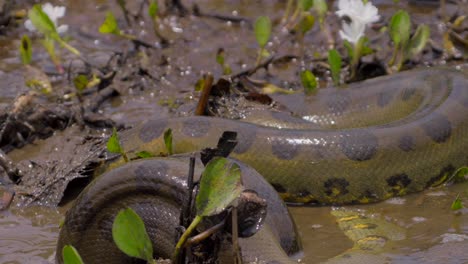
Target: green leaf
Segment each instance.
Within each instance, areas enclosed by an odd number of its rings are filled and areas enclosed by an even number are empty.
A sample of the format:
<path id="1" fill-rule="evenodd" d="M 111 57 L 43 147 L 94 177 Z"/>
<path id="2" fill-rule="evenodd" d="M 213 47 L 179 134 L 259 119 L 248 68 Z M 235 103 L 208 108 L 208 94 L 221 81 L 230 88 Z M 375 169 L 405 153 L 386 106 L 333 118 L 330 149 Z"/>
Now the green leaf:
<path id="1" fill-rule="evenodd" d="M 305 15 L 304 15 L 301 20 L 298 24 L 297 27 L 299 32 L 303 35 L 309 31 L 311 29 L 312 29 L 315 23 L 315 18 L 313 15 L 309 14 Z"/>
<path id="2" fill-rule="evenodd" d="M 465 182 L 468 178 L 468 167 L 464 166 L 465 167 L 461 167 L 454 172 L 447 181 L 453 183 L 460 183 Z"/>
<path id="3" fill-rule="evenodd" d="M 256 39 L 259 46 L 263 48 L 267 43 L 270 37 L 271 31 L 271 22 L 269 18 L 269 17 L 264 16 L 260 16 L 256 21 L 254 26 L 254 30 Z"/>
<path id="4" fill-rule="evenodd" d="M 403 10 L 398 10 L 392 17 L 390 22 L 389 31 L 390 36 L 395 45 L 400 45 L 405 46 L 409 39 L 411 26 L 410 16 L 407 12 Z"/>
<path id="5" fill-rule="evenodd" d="M 23 64 L 30 64 L 32 59 L 32 51 L 31 42 L 30 38 L 26 35 L 23 35 L 22 39 L 21 40 L 20 50 L 21 60 Z"/>
<path id="6" fill-rule="evenodd" d="M 62 255 L 64 263 L 65 264 L 82 264 L 84 263 L 81 257 L 78 252 L 73 246 L 69 245 L 65 245 L 62 250 Z"/>
<path id="7" fill-rule="evenodd" d="M 347 51 L 348 55 L 348 57 L 352 59 L 354 56 L 354 49 L 352 45 L 349 41 L 345 40 L 344 39 L 343 43 Z"/>
<path id="8" fill-rule="evenodd" d="M 28 13 L 28 17 L 31 21 L 34 26 L 38 31 L 46 36 L 52 37 L 53 38 L 58 37 L 58 34 L 56 28 L 54 24 L 47 14 L 42 10 L 42 6 L 39 4 L 35 4 L 32 9 L 30 9 Z"/>
<path id="9" fill-rule="evenodd" d="M 330 67 L 332 79 L 335 85 L 338 86 L 340 83 L 340 73 L 342 64 L 342 60 L 340 55 L 338 51 L 335 49 L 330 49 L 328 53 L 328 60 Z"/>
<path id="10" fill-rule="evenodd" d="M 451 210 L 455 211 L 463 208 L 463 205 L 461 199 L 459 197 L 459 193 L 456 198 L 453 202 L 451 206 Z"/>
<path id="11" fill-rule="evenodd" d="M 78 92 L 81 93 L 87 86 L 89 82 L 89 81 L 86 75 L 80 74 L 73 79 L 73 83 Z"/>
<path id="12" fill-rule="evenodd" d="M 137 152 L 136 155 L 137 157 L 142 158 L 148 158 L 155 157 L 155 155 L 147 151 L 139 151 L 141 152 Z"/>
<path id="13" fill-rule="evenodd" d="M 425 47 L 430 36 L 430 28 L 426 25 L 419 25 L 411 39 L 408 48 L 407 54 L 410 58 L 420 53 L 424 48 Z"/>
<path id="14" fill-rule="evenodd" d="M 218 51 L 216 55 L 216 60 L 219 65 L 224 66 L 225 60 L 224 53 L 224 49 L 220 48 L 219 50 L 218 48 Z"/>
<path id="15" fill-rule="evenodd" d="M 99 32 L 103 34 L 108 34 L 121 35 L 121 33 L 116 20 L 112 12 L 110 12 L 110 11 L 106 13 L 106 18 L 102 25 L 99 28 Z"/>
<path id="16" fill-rule="evenodd" d="M 145 226 L 143 221 L 133 209 L 128 208 L 120 211 L 117 215 L 113 223 L 112 230 L 112 234 L 114 241 L 119 249 L 129 256 L 142 259 L 152 263 L 153 259 L 153 252 L 152 243 L 146 231 Z"/>
<path id="17" fill-rule="evenodd" d="M 239 165 L 233 161 L 222 157 L 214 157 L 207 165 L 202 175 L 199 192 L 196 198 L 196 210 L 198 216 L 209 216 L 217 214 L 221 212 L 233 202 L 240 194 L 242 190 L 241 179 L 241 173 Z"/>
<path id="18" fill-rule="evenodd" d="M 122 153 L 122 150 L 117 132 L 115 127 L 114 126 L 112 134 L 107 143 L 107 150 L 112 153 Z"/>
<path id="19" fill-rule="evenodd" d="M 316 89 L 317 87 L 317 81 L 315 76 L 312 72 L 308 70 L 303 70 L 300 75 L 301 81 L 305 91 L 305 94 L 308 95 L 312 94 Z"/>
<path id="20" fill-rule="evenodd" d="M 148 9 L 148 13 L 150 17 L 154 20 L 157 16 L 158 8 L 159 10 L 157 1 L 151 1 L 151 2 Z"/>
<path id="21" fill-rule="evenodd" d="M 314 0 L 299 0 L 299 5 L 302 11 L 307 11 L 313 6 L 314 2 Z"/>
<path id="22" fill-rule="evenodd" d="M 169 128 L 164 132 L 164 141 L 167 153 L 170 155 L 174 154 L 173 153 L 173 139 L 172 130 L 173 129 Z"/>
<path id="23" fill-rule="evenodd" d="M 314 8 L 317 12 L 321 18 L 322 19 L 324 18 L 328 10 L 327 4 L 325 0 L 314 0 L 314 4 L 313 2 Z"/>
<path id="24" fill-rule="evenodd" d="M 195 91 L 199 91 L 203 90 L 204 85 L 205 81 L 204 78 L 201 78 L 196 82 L 195 87 Z"/>

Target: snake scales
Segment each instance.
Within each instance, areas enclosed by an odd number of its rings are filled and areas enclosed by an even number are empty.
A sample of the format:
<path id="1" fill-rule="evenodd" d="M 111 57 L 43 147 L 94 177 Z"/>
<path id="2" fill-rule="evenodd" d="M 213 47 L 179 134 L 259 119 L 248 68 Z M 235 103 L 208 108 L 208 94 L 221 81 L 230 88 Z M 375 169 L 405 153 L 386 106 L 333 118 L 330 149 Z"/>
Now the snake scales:
<path id="1" fill-rule="evenodd" d="M 440 184 L 458 168 L 468 163 L 468 75 L 449 69 L 428 69 L 402 73 L 367 81 L 344 88 L 320 90 L 312 99 L 312 114 L 305 114 L 295 110 L 295 115 L 303 116 L 308 122 L 297 119 L 287 129 L 282 126 L 291 118 L 283 113 L 273 112 L 269 123 L 280 123 L 281 129 L 268 127 L 237 121 L 206 117 L 195 117 L 149 120 L 122 135 L 123 148 L 131 158 L 135 158 L 138 152 L 145 151 L 157 154 L 164 151 L 163 134 L 166 129 L 172 128 L 175 153 L 187 153 L 216 145 L 218 139 L 225 130 L 237 131 L 239 142 L 231 156 L 250 165 L 270 182 L 286 201 L 305 203 L 336 204 L 364 203 L 378 201 L 391 197 L 417 191 Z M 88 253 L 109 236 L 97 228 L 109 226 L 108 222 L 94 218 L 95 212 L 104 210 L 108 205 L 96 208 L 95 202 L 105 204 L 113 199 L 100 194 L 92 203 L 86 196 L 94 197 L 89 189 L 93 190 L 95 184 L 88 188 L 67 215 L 60 237 L 58 248 L 67 243 L 80 244 Z M 121 173 L 125 170 L 133 169 L 134 165 L 126 165 L 123 169 L 117 168 L 110 172 L 128 180 L 128 189 L 135 189 L 135 172 Z M 277 233 L 273 236 L 289 253 L 295 244 L 294 237 L 279 238 Z M 100 182 L 112 198 L 112 189 L 122 181 Z M 166 208 L 177 209 L 176 194 L 172 194 L 167 204 L 158 205 Z M 250 240 L 255 250 L 259 252 L 270 244 Z M 161 172 L 155 171 L 140 174 L 146 177 L 168 173 L 167 169 Z M 278 227 L 279 232 L 292 234 L 294 227 Z M 265 259 L 282 261 L 283 256 L 277 256 L 270 252 Z M 266 227 L 274 230 L 262 233 L 272 234 L 277 227 L 274 220 Z M 269 205 L 269 215 L 281 205 Z M 133 197 L 148 199 L 146 191 Z M 110 206 L 114 215 L 116 206 Z"/>

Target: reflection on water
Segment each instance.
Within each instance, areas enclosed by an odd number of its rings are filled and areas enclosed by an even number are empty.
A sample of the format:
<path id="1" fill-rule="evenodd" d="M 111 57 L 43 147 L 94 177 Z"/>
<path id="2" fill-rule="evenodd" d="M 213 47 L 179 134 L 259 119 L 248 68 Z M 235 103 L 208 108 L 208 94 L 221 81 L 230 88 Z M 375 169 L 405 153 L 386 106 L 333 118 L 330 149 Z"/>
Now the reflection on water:
<path id="1" fill-rule="evenodd" d="M 8 211 L 0 212 L 0 263 L 44 263 L 53 253 L 55 249 L 55 245 L 58 234 L 60 220 L 63 218 L 61 213 L 55 209 L 36 207 L 31 208 L 19 209 L 12 208 Z"/>

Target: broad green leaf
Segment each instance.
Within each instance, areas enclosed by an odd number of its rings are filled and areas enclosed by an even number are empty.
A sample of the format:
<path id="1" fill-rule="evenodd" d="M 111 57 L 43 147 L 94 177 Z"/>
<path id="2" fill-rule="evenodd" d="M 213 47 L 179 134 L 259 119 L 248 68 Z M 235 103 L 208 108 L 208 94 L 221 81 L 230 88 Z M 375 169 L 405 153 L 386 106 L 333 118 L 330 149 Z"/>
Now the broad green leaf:
<path id="1" fill-rule="evenodd" d="M 459 193 L 456 198 L 453 202 L 451 206 L 451 210 L 455 211 L 463 208 L 463 205 L 461 199 L 459 197 Z"/>
<path id="2" fill-rule="evenodd" d="M 89 82 L 89 81 L 86 75 L 81 74 L 77 76 L 73 79 L 74 86 L 80 94 L 87 86 Z"/>
<path id="3" fill-rule="evenodd" d="M 297 26 L 299 32 L 303 35 L 313 28 L 315 22 L 315 18 L 313 15 L 309 14 L 308 14 L 304 16 L 303 16 L 301 20 Z"/>
<path id="4" fill-rule="evenodd" d="M 122 153 L 122 150 L 117 132 L 115 128 L 114 126 L 112 134 L 107 143 L 107 150 L 112 153 Z"/>
<path id="5" fill-rule="evenodd" d="M 307 11 L 313 6 L 314 2 L 314 0 L 299 0 L 299 5 L 302 11 Z"/>
<path id="6" fill-rule="evenodd" d="M 198 216 L 209 216 L 217 214 L 221 212 L 233 202 L 240 194 L 242 190 L 241 179 L 241 173 L 239 165 L 233 161 L 222 157 L 214 157 L 207 165 L 204 171 L 203 171 L 198 195 L 196 197 L 196 211 Z"/>
<path id="7" fill-rule="evenodd" d="M 405 46 L 409 39 L 410 35 L 411 23 L 409 14 L 406 11 L 402 10 L 398 10 L 392 17 L 390 23 L 389 29 L 390 36 L 395 45 L 400 45 Z"/>
<path id="8" fill-rule="evenodd" d="M 267 43 L 270 37 L 271 31 L 271 22 L 269 18 L 269 17 L 264 16 L 260 16 L 256 21 L 254 27 L 255 36 L 259 46 L 263 48 Z"/>
<path id="9" fill-rule="evenodd" d="M 340 55 L 338 51 L 335 49 L 330 49 L 328 53 L 328 60 L 330 67 L 332 79 L 335 85 L 339 85 L 340 81 L 340 73 L 342 64 L 342 60 Z"/>
<path id="10" fill-rule="evenodd" d="M 105 34 L 109 34 L 120 35 L 121 33 L 116 20 L 112 12 L 110 12 L 110 11 L 106 13 L 106 18 L 102 25 L 99 28 L 99 32 Z"/>
<path id="11" fill-rule="evenodd" d="M 305 70 L 301 72 L 300 76 L 302 84 L 304 88 L 305 94 L 308 95 L 312 94 L 316 89 L 317 87 L 317 81 L 315 76 L 312 72 L 308 70 Z"/>
<path id="12" fill-rule="evenodd" d="M 155 155 L 147 151 L 141 151 L 136 153 L 137 157 L 142 158 L 148 158 L 155 157 Z"/>
<path id="13" fill-rule="evenodd" d="M 58 36 L 58 34 L 56 28 L 54 24 L 47 14 L 42 10 L 42 6 L 39 4 L 35 4 L 29 11 L 28 13 L 28 17 L 31 21 L 34 26 L 38 31 L 46 36 L 48 36 L 54 38 Z"/>
<path id="14" fill-rule="evenodd" d="M 30 38 L 26 35 L 23 35 L 22 39 L 21 40 L 20 50 L 21 60 L 23 64 L 30 64 L 32 59 L 32 51 L 31 42 Z"/>
<path id="15" fill-rule="evenodd" d="M 409 44 L 408 51 L 408 56 L 411 57 L 416 55 L 420 53 L 424 48 L 430 36 L 430 28 L 426 25 L 420 25 L 412 37 Z"/>
<path id="16" fill-rule="evenodd" d="M 154 19 L 157 17 L 157 13 L 159 8 L 158 9 L 158 5 L 157 1 L 151 1 L 151 2 L 148 9 L 148 13 L 151 18 Z"/>
<path id="17" fill-rule="evenodd" d="M 173 153 L 173 141 L 172 130 L 173 129 L 169 128 L 164 132 L 164 141 L 167 153 L 170 155 L 174 154 Z"/>
<path id="18" fill-rule="evenodd" d="M 81 257 L 78 252 L 73 246 L 69 245 L 65 245 L 62 250 L 62 255 L 64 263 L 65 264 L 82 264 L 84 263 Z"/>
<path id="19" fill-rule="evenodd" d="M 129 256 L 142 259 L 152 263 L 153 259 L 153 252 L 152 243 L 146 231 L 145 226 L 143 221 L 133 209 L 128 208 L 120 211 L 117 215 L 113 223 L 112 230 L 112 234 L 114 241 L 119 249 Z"/>

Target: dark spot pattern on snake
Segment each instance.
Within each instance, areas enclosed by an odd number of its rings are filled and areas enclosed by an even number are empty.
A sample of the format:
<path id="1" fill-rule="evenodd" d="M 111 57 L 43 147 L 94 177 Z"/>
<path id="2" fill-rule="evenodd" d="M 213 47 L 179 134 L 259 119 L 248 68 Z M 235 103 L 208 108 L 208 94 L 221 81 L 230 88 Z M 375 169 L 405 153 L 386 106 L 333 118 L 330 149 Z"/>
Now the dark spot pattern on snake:
<path id="1" fill-rule="evenodd" d="M 403 135 L 403 136 L 399 138 L 398 147 L 405 152 L 409 152 L 415 150 L 415 145 L 413 137 L 408 135 Z"/>
<path id="2" fill-rule="evenodd" d="M 340 143 L 341 150 L 350 160 L 359 161 L 365 161 L 371 159 L 376 153 L 378 149 L 378 140 L 376 136 L 370 132 L 366 130 L 350 130 L 342 133 L 340 137 Z"/>
<path id="3" fill-rule="evenodd" d="M 347 187 L 349 186 L 349 182 L 346 179 L 342 178 L 331 178 L 324 182 L 324 184 L 325 192 L 327 196 L 336 197 L 347 194 L 348 192 Z"/>
<path id="4" fill-rule="evenodd" d="M 145 123 L 140 130 L 138 135 L 141 140 L 146 143 L 160 137 L 163 133 L 166 128 L 168 123 L 168 119 L 158 119 L 154 120 L 150 120 Z"/>
<path id="5" fill-rule="evenodd" d="M 404 189 L 411 183 L 411 179 L 409 178 L 407 174 L 403 173 L 399 174 L 398 174 L 388 177 L 386 180 L 387 184 L 391 187 L 392 187 L 392 191 L 396 194 L 397 194 Z"/>
<path id="6" fill-rule="evenodd" d="M 378 94 L 377 102 L 377 105 L 380 107 L 384 107 L 389 104 L 392 100 L 393 99 L 394 91 L 390 90 L 386 90 L 381 92 Z"/>
<path id="7" fill-rule="evenodd" d="M 239 154 L 245 153 L 251 147 L 255 140 L 256 139 L 257 129 L 255 126 L 254 126 L 247 128 L 243 128 L 239 127 L 239 128 L 234 130 L 237 132 L 237 144 L 233 152 Z"/>
<path id="8" fill-rule="evenodd" d="M 438 143 L 443 143 L 447 141 L 450 137 L 452 132 L 452 129 L 450 121 L 443 115 L 438 113 L 433 113 L 433 118 L 428 122 L 422 123 L 422 127 L 427 135 L 434 141 Z"/>
<path id="9" fill-rule="evenodd" d="M 409 87 L 405 89 L 404 88 L 401 94 L 401 98 L 403 101 L 407 101 L 415 94 L 416 90 L 416 89 L 412 87 Z"/>
<path id="10" fill-rule="evenodd" d="M 453 165 L 449 164 L 441 169 L 439 173 L 428 181 L 426 185 L 426 188 L 430 187 L 434 187 L 439 185 L 446 181 L 455 171 L 456 169 Z"/>
<path id="11" fill-rule="evenodd" d="M 292 144 L 283 138 L 279 137 L 276 137 L 271 140 L 272 150 L 273 155 L 279 159 L 284 160 L 291 160 L 295 158 L 299 153 L 299 146 L 296 144 Z"/>
<path id="12" fill-rule="evenodd" d="M 211 125 L 209 120 L 203 119 L 190 119 L 190 118 L 183 121 L 183 125 L 182 130 L 183 134 L 190 137 L 200 137 L 204 136 L 209 132 Z"/>

